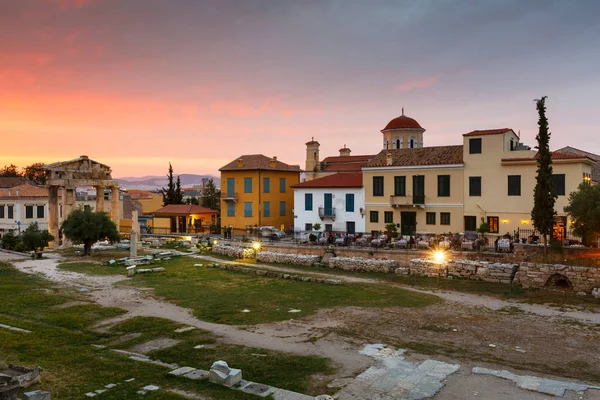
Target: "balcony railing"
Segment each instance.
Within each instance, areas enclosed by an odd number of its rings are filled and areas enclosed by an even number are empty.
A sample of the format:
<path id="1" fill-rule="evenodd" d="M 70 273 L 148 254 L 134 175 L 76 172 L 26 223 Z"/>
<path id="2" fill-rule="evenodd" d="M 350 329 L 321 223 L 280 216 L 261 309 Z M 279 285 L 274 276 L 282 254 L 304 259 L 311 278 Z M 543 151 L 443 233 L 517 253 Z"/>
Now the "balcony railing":
<path id="1" fill-rule="evenodd" d="M 222 192 L 221 197 L 222 200 L 227 201 L 231 201 L 236 202 L 238 199 L 238 193 L 230 193 Z"/>
<path id="2" fill-rule="evenodd" d="M 421 206 L 425 204 L 425 195 L 414 195 L 400 196 L 390 195 L 390 203 L 393 207 L 408 206 Z"/>
<path id="3" fill-rule="evenodd" d="M 328 218 L 335 219 L 336 215 L 335 209 L 333 208 L 331 208 L 319 207 L 318 210 L 319 217 L 322 219 Z"/>

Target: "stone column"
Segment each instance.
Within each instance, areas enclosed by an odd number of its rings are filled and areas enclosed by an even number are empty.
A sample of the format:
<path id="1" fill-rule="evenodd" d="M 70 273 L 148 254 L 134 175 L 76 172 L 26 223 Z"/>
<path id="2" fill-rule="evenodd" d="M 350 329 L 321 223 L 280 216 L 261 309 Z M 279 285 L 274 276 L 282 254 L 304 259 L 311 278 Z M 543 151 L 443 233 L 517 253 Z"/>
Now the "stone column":
<path id="1" fill-rule="evenodd" d="M 76 203 L 75 192 L 75 188 L 63 188 L 63 221 L 67 219 L 70 213 L 74 210 Z M 72 243 L 65 237 L 63 232 L 62 244 L 62 248 L 67 248 L 72 247 Z"/>
<path id="2" fill-rule="evenodd" d="M 130 233 L 130 258 L 138 257 L 137 256 L 137 251 L 138 233 L 134 230 L 136 229 L 132 229 Z"/>
<path id="3" fill-rule="evenodd" d="M 51 243 L 51 247 L 55 247 L 56 244 L 58 244 L 59 236 L 58 238 L 59 220 L 58 195 L 58 186 L 50 186 L 49 189 L 48 217 L 48 232 L 56 239 Z"/>
<path id="4" fill-rule="evenodd" d="M 132 231 L 136 231 L 136 237 L 137 239 L 135 243 L 137 249 L 141 249 L 141 238 L 140 225 L 138 219 L 138 211 L 133 209 L 132 214 Z M 132 240 L 132 245 L 133 243 L 133 238 Z"/>
<path id="5" fill-rule="evenodd" d="M 76 202 L 75 195 L 75 188 L 64 188 L 63 191 L 64 196 L 63 197 L 63 221 L 68 218 L 69 214 L 72 212 L 75 207 Z"/>
<path id="6" fill-rule="evenodd" d="M 115 186 L 111 187 L 111 206 L 110 213 L 112 221 L 116 224 L 117 228 L 118 229 L 119 229 L 120 219 L 120 209 L 119 194 L 119 190 L 118 186 Z"/>
<path id="7" fill-rule="evenodd" d="M 104 210 L 104 189 L 106 189 L 102 186 L 95 186 L 96 192 L 96 207 L 95 211 L 98 212 L 103 212 Z"/>

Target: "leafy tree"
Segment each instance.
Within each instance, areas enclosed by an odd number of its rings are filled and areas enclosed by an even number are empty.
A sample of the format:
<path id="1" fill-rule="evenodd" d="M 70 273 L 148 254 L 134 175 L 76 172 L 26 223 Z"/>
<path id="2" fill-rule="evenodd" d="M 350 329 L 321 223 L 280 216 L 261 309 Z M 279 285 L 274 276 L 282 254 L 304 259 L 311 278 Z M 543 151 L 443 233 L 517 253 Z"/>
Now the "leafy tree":
<path id="1" fill-rule="evenodd" d="M 321 227 L 321 224 L 320 223 L 317 223 L 313 224 L 313 230 L 316 231 L 320 231 Z"/>
<path id="2" fill-rule="evenodd" d="M 564 207 L 564 211 L 569 214 L 573 223 L 573 233 L 581 237 L 584 245 L 590 245 L 593 240 L 600 232 L 600 185 L 591 186 L 585 183 L 581 183 L 576 192 L 572 192 L 569 196 L 569 205 Z"/>
<path id="3" fill-rule="evenodd" d="M 21 176 L 18 171 L 17 166 L 13 164 L 8 165 L 10 166 L 5 166 L 1 169 L 0 170 L 0 177 L 17 177 Z"/>
<path id="4" fill-rule="evenodd" d="M 177 179 L 175 184 L 173 173 L 173 169 L 171 163 L 169 163 L 169 168 L 167 176 L 168 180 L 167 188 L 162 188 L 161 191 L 163 198 L 163 205 L 165 206 L 169 204 L 183 204 L 183 192 L 181 188 L 180 179 L 178 175 Z"/>
<path id="5" fill-rule="evenodd" d="M 24 232 L 22 236 L 22 240 L 26 251 L 36 251 L 41 250 L 49 245 L 49 242 L 54 240 L 54 237 L 46 230 L 41 231 L 37 224 L 32 223 Z"/>
<path id="6" fill-rule="evenodd" d="M 390 237 L 395 238 L 399 237 L 398 236 L 398 231 L 396 225 L 397 224 L 391 223 L 387 224 L 385 226 L 386 231 L 389 232 Z"/>
<path id="7" fill-rule="evenodd" d="M 209 179 L 204 189 L 202 197 L 202 206 L 210 209 L 220 211 L 220 193 L 217 189 L 214 183 L 213 179 Z"/>
<path id="8" fill-rule="evenodd" d="M 190 198 L 186 199 L 185 203 L 187 204 L 196 205 L 200 205 L 200 201 L 197 197 L 193 196 Z"/>
<path id="9" fill-rule="evenodd" d="M 545 96 L 535 102 L 539 117 L 538 123 L 539 129 L 537 137 L 536 135 L 538 153 L 537 156 L 537 167 L 536 185 L 534 191 L 534 206 L 531 212 L 531 216 L 533 224 L 543 237 L 544 241 L 545 251 L 547 251 L 548 235 L 551 233 L 556 213 L 554 207 L 557 196 L 554 192 L 552 182 L 552 172 L 553 172 L 551 155 L 549 144 L 551 133 L 549 132 L 548 121 L 545 114 L 546 110 L 545 101 L 547 97 Z"/>
<path id="10" fill-rule="evenodd" d="M 46 175 L 46 171 L 42 168 L 45 163 L 34 163 L 24 168 L 22 175 L 37 185 L 45 185 L 47 181 Z"/>
<path id="11" fill-rule="evenodd" d="M 90 207 L 80 208 L 74 210 L 66 219 L 62 225 L 62 230 L 65 237 L 76 244 L 84 243 L 84 256 L 89 255 L 92 245 L 100 240 L 108 239 L 111 243 L 120 241 L 120 236 L 117 227 L 106 212 L 93 212 Z"/>

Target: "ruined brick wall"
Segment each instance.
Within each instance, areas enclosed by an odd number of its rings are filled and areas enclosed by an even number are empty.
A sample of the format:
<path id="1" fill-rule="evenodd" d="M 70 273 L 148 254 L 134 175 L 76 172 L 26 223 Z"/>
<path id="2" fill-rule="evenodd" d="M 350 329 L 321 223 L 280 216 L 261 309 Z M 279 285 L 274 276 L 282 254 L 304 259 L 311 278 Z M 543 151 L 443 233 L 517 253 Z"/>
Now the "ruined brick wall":
<path id="1" fill-rule="evenodd" d="M 519 283 L 523 288 L 554 288 L 571 289 L 576 292 L 591 293 L 594 288 L 600 287 L 600 268 L 592 267 L 574 266 L 551 264 L 539 264 L 527 262 L 522 262 L 515 276 L 515 283 Z"/>

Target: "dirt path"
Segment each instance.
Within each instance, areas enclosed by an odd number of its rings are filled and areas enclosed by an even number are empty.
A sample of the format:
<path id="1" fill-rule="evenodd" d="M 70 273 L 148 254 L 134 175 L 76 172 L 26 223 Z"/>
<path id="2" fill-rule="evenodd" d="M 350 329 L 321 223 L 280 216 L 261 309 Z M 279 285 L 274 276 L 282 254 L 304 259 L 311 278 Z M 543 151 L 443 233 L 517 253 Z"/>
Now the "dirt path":
<path id="1" fill-rule="evenodd" d="M 162 318 L 210 331 L 222 337 L 223 341 L 228 343 L 298 354 L 314 354 L 332 359 L 338 366 L 340 375 L 353 374 L 363 370 L 372 364 L 372 360 L 358 353 L 356 348 L 337 341 L 323 340 L 318 343 L 307 342 L 303 337 L 298 337 L 299 332 L 282 335 L 275 328 L 270 335 L 269 331 L 261 332 L 251 332 L 232 326 L 206 322 L 195 318 L 190 310 L 153 297 L 151 292 L 114 284 L 119 281 L 128 280 L 128 278 L 120 276 L 95 276 L 57 269 L 57 265 L 64 260 L 56 258 L 37 260 L 30 260 L 14 263 L 15 267 L 24 273 L 39 274 L 51 281 L 70 286 L 87 289 L 92 299 L 100 305 L 125 309 L 127 313 L 119 317 L 103 321 L 101 326 L 106 327 L 126 319 L 141 316 Z M 320 328 L 334 327 L 332 324 L 316 324 Z"/>
<path id="2" fill-rule="evenodd" d="M 583 322 L 590 323 L 600 324 L 600 313 L 596 313 L 583 311 L 561 311 L 554 308 L 543 305 L 522 303 L 514 300 L 504 300 L 492 297 L 451 291 L 418 289 L 408 286 L 376 279 L 356 277 L 332 273 L 322 273 L 303 270 L 298 268 L 274 266 L 261 263 L 244 263 L 228 261 L 213 257 L 201 255 L 196 255 L 192 257 L 213 262 L 222 263 L 239 264 L 247 266 L 283 272 L 294 272 L 308 274 L 321 277 L 340 279 L 345 282 L 352 283 L 364 283 L 368 284 L 381 283 L 425 294 L 432 294 L 442 298 L 448 301 L 472 307 L 483 307 L 495 311 L 510 307 L 516 307 L 524 312 L 547 317 L 562 317 Z"/>

